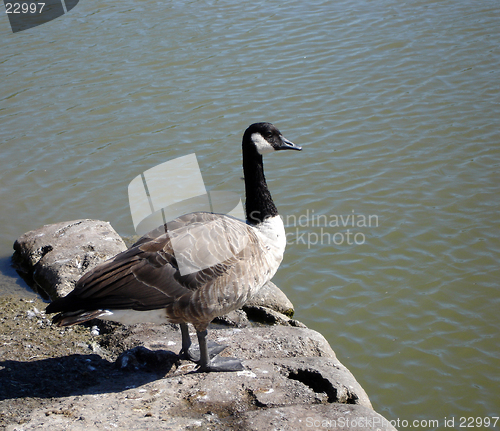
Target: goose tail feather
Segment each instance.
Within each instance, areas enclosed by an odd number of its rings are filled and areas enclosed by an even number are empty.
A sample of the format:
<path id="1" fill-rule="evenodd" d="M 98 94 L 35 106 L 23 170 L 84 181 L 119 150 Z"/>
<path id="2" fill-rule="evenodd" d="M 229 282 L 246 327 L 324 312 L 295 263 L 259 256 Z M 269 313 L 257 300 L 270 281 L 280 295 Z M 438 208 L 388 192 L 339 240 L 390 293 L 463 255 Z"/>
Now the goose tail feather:
<path id="1" fill-rule="evenodd" d="M 95 318 L 98 318 L 103 315 L 108 314 L 107 310 L 97 310 L 89 311 L 79 310 L 81 311 L 67 312 L 60 313 L 53 317 L 52 323 L 58 326 L 58 327 L 69 326 L 86 322 Z"/>

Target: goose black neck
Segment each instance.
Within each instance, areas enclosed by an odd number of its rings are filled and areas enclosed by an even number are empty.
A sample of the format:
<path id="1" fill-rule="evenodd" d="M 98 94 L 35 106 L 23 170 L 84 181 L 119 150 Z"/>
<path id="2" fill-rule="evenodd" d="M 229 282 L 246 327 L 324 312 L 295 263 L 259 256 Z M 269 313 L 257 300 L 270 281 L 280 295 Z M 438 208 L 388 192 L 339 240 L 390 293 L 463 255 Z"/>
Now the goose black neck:
<path id="1" fill-rule="evenodd" d="M 262 155 L 259 154 L 253 145 L 246 145 L 243 142 L 243 166 L 246 195 L 246 218 L 248 223 L 253 224 L 258 224 L 264 221 L 268 218 L 278 215 L 278 211 L 273 201 L 265 180 Z"/>

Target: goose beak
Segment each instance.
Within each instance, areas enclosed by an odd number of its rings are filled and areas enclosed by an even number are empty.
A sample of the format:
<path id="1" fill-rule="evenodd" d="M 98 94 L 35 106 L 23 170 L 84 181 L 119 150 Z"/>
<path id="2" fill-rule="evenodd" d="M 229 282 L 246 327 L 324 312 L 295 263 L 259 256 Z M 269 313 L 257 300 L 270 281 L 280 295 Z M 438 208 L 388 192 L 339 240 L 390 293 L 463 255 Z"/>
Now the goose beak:
<path id="1" fill-rule="evenodd" d="M 281 135 L 280 137 L 281 139 L 281 145 L 275 150 L 294 150 L 301 151 L 302 149 L 302 147 L 298 146 Z"/>

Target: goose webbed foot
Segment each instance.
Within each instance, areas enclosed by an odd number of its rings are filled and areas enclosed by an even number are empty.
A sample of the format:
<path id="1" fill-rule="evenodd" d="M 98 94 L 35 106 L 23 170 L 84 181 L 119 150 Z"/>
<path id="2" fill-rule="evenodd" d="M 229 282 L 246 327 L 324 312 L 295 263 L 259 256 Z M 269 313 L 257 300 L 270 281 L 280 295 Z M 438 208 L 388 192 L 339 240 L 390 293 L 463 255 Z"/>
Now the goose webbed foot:
<path id="1" fill-rule="evenodd" d="M 190 361 L 198 363 L 200 360 L 200 349 L 199 345 L 192 345 L 189 333 L 188 325 L 184 323 L 180 324 L 182 337 L 182 349 L 180 355 L 185 357 Z M 208 354 L 210 358 L 214 357 L 225 349 L 228 346 L 221 345 L 215 342 L 211 341 L 205 341 L 207 344 Z"/>
<path id="2" fill-rule="evenodd" d="M 200 362 L 199 372 L 230 372 L 241 371 L 245 369 L 241 361 L 237 358 L 225 357 L 216 356 L 205 364 Z"/>
<path id="3" fill-rule="evenodd" d="M 199 345 L 191 345 L 187 351 L 183 351 L 184 356 L 188 359 L 193 362 L 199 362 L 201 358 Z M 212 359 L 226 348 L 228 346 L 221 345 L 217 343 L 212 341 L 207 341 L 207 345 L 209 357 Z"/>
<path id="4" fill-rule="evenodd" d="M 197 333 L 199 343 L 198 346 L 192 346 L 190 338 L 187 324 L 181 324 L 182 342 L 182 348 L 181 353 L 190 360 L 199 364 L 200 366 L 199 371 L 204 372 L 223 372 L 240 371 L 245 368 L 239 359 L 223 357 L 216 356 L 227 347 L 206 339 L 207 334 L 207 330 L 202 331 Z"/>
<path id="5" fill-rule="evenodd" d="M 242 363 L 238 359 L 225 357 L 216 356 L 212 357 L 206 338 L 207 334 L 207 330 L 197 332 L 198 342 L 199 340 L 200 358 L 199 362 L 200 366 L 199 371 L 204 372 L 225 372 L 242 371 L 244 368 Z"/>

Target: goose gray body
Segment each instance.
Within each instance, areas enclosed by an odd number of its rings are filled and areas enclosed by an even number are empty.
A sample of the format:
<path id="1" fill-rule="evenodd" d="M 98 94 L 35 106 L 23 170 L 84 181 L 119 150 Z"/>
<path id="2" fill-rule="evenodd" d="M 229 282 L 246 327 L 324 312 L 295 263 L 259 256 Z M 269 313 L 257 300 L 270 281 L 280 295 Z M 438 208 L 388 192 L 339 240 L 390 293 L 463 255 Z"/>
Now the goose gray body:
<path id="1" fill-rule="evenodd" d="M 168 322 L 181 324 L 183 343 L 182 351 L 192 359 L 198 359 L 189 353 L 190 341 L 186 323 L 192 323 L 197 332 L 200 345 L 200 369 L 207 371 L 231 371 L 243 368 L 238 360 L 223 358 L 210 359 L 205 337 L 208 325 L 214 318 L 239 308 L 274 276 L 282 260 L 286 242 L 283 223 L 273 202 L 265 181 L 262 163 L 262 154 L 281 149 L 301 149 L 287 140 L 271 123 L 255 123 L 248 128 L 243 138 L 243 164 L 245 177 L 247 222 L 242 221 L 227 215 L 202 212 L 186 214 L 146 234 L 129 249 L 98 266 L 83 276 L 70 294 L 51 303 L 46 309 L 46 313 L 58 313 L 52 321 L 61 327 L 97 318 L 113 320 L 127 324 L 141 322 Z"/>

